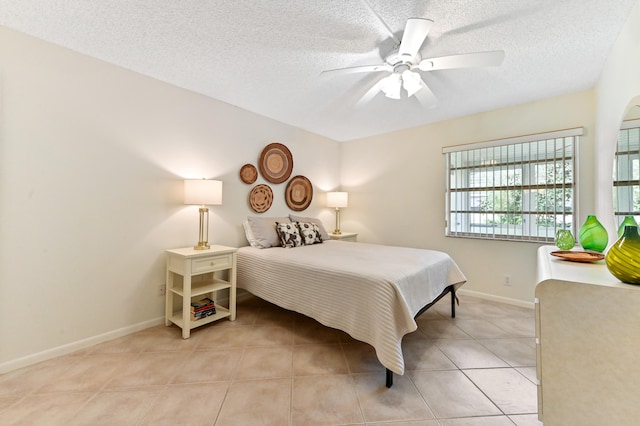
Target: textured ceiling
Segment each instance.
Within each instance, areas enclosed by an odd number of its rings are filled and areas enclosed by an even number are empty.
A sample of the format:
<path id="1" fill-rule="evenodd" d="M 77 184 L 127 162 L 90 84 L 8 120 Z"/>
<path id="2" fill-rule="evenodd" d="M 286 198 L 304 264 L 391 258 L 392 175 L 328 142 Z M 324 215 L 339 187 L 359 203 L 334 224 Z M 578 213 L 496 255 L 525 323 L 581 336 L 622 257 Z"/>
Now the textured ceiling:
<path id="1" fill-rule="evenodd" d="M 596 81 L 618 33 L 637 0 L 325 0 L 0 0 L 0 24 L 82 53 L 304 129 L 341 141 L 397 130 L 591 88 Z M 381 63 L 394 44 L 388 31 L 367 5 L 371 6 L 399 39 L 409 17 L 424 17 L 436 21 L 420 51 L 424 58 L 489 50 L 505 50 L 505 62 L 499 67 L 421 72 L 424 80 L 440 100 L 434 108 L 424 108 L 415 98 L 389 99 L 380 94 L 362 108 L 354 104 L 384 73 L 320 76 L 321 70 Z"/>

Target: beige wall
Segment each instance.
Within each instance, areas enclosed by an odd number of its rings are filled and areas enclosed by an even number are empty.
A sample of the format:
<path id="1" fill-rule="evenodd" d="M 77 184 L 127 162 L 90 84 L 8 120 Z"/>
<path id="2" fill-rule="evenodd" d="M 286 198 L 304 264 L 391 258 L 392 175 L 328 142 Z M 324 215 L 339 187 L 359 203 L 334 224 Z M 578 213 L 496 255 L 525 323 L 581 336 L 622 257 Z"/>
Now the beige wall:
<path id="1" fill-rule="evenodd" d="M 237 173 L 244 163 L 256 163 L 263 147 L 276 140 L 288 146 L 294 157 L 293 173 L 308 176 L 317 194 L 307 213 L 325 218 L 328 227 L 333 223 L 333 213 L 324 206 L 324 192 L 339 185 L 339 143 L 37 40 L 0 27 L 0 371 L 68 351 L 82 345 L 157 323 L 163 314 L 164 299 L 158 295 L 158 286 L 165 282 L 163 250 L 197 243 L 198 207 L 181 205 L 182 178 L 215 178 L 224 181 L 223 205 L 211 207 L 210 242 L 235 246 L 246 244 L 241 229 L 241 219 L 252 213 L 246 202 L 251 187 L 241 182 Z M 284 184 L 272 185 L 275 203 L 268 213 L 276 215 L 290 213 L 284 202 Z"/>
<path id="2" fill-rule="evenodd" d="M 467 276 L 468 282 L 463 289 L 499 299 L 503 298 L 516 303 L 529 304 L 533 302 L 535 279 L 535 255 L 538 244 L 517 242 L 490 241 L 444 237 L 445 206 L 445 164 L 441 147 L 583 126 L 586 134 L 580 140 L 579 178 L 581 182 L 579 198 L 579 218 L 583 217 L 593 209 L 592 178 L 591 168 L 593 163 L 594 96 L 592 90 L 578 93 L 397 132 L 342 144 L 342 188 L 350 192 L 350 202 L 342 217 L 342 229 L 360 233 L 359 240 L 442 250 L 450 253 Z M 503 285 L 504 275 L 511 276 L 511 286 Z"/>

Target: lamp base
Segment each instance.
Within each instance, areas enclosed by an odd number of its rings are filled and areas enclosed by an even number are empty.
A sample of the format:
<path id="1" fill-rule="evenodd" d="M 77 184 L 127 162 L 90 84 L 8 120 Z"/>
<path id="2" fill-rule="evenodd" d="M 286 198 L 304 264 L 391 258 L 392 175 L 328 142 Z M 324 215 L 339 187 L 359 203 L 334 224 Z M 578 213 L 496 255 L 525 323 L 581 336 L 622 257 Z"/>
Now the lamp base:
<path id="1" fill-rule="evenodd" d="M 336 213 L 335 229 L 333 232 L 334 235 L 339 235 L 341 234 L 340 227 L 340 209 L 336 207 L 335 209 Z"/>
<path id="2" fill-rule="evenodd" d="M 196 250 L 207 250 L 211 248 L 208 242 L 208 231 L 209 215 L 209 211 L 207 207 L 203 205 L 199 209 L 199 239 L 198 244 L 193 248 Z"/>

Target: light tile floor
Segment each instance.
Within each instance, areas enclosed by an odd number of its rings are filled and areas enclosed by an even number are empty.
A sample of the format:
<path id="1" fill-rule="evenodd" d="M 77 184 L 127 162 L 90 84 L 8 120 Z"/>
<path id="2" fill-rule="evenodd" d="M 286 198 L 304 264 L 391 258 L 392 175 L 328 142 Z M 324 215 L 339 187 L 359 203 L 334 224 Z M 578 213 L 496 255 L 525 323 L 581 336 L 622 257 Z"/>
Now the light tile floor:
<path id="1" fill-rule="evenodd" d="M 178 327 L 156 327 L 0 376 L 0 425 L 351 425 L 422 426 L 539 425 L 536 412 L 534 311 L 462 295 L 455 320 L 450 318 L 448 296 L 418 319 L 419 330 L 405 337 L 403 344 L 407 373 L 403 376 L 394 375 L 394 386 L 388 390 L 384 385 L 385 372 L 370 346 L 354 340 L 345 333 L 325 327 L 306 317 L 277 307 L 251 296 L 238 303 L 238 319 L 233 323 L 225 320 L 193 330 L 190 339 L 182 340 Z"/>

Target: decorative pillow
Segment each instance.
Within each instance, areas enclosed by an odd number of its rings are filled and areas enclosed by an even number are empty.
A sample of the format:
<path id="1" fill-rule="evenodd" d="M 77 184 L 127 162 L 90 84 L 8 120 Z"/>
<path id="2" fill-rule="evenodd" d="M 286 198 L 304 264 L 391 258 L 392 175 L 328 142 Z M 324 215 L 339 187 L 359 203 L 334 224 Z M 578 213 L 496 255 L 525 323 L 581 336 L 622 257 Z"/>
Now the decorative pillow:
<path id="1" fill-rule="evenodd" d="M 281 245 L 279 236 L 275 228 L 277 222 L 282 223 L 290 222 L 288 217 L 267 217 L 247 216 L 247 222 L 252 234 L 254 243 L 249 239 L 251 235 L 247 235 L 247 239 L 252 246 L 259 248 L 277 247 Z"/>
<path id="2" fill-rule="evenodd" d="M 319 219 L 310 217 L 305 217 L 293 215 L 290 214 L 289 217 L 292 222 L 314 223 L 318 226 L 319 230 L 321 236 L 323 241 L 329 240 L 329 235 L 325 229 L 323 223 Z"/>
<path id="3" fill-rule="evenodd" d="M 282 246 L 288 248 L 298 247 L 303 245 L 302 238 L 300 235 L 298 227 L 296 224 L 289 222 L 282 223 L 276 222 L 276 229 Z"/>
<path id="4" fill-rule="evenodd" d="M 323 240 L 320 234 L 319 228 L 317 224 L 308 222 L 295 222 L 299 228 L 302 239 L 305 245 L 311 245 L 317 243 L 322 243 Z"/>

